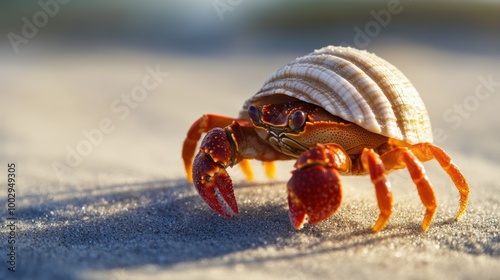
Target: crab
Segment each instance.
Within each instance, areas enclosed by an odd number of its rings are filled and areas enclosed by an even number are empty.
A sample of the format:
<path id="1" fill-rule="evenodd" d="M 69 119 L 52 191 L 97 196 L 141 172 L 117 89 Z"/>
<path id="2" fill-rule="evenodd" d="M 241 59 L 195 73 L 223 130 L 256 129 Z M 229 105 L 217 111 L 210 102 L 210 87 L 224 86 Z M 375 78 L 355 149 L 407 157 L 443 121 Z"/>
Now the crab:
<path id="1" fill-rule="evenodd" d="M 421 227 L 425 231 L 429 228 L 435 215 L 437 204 L 432 186 L 425 172 L 422 162 L 435 159 L 451 178 L 460 194 L 460 202 L 457 220 L 464 215 L 468 202 L 469 186 L 464 176 L 445 151 L 432 143 L 432 136 L 425 106 L 409 82 L 394 66 L 370 53 L 349 48 L 327 47 L 291 62 L 273 75 L 258 93 L 245 102 L 239 119 L 206 113 L 191 125 L 184 142 L 182 153 L 187 179 L 194 184 L 201 197 L 211 208 L 224 217 L 231 217 L 239 213 L 231 179 L 226 169 L 238 164 L 249 180 L 253 177 L 249 159 L 263 161 L 267 176 L 274 177 L 274 160 L 296 160 L 291 178 L 286 185 L 290 222 L 294 228 L 301 229 L 305 223 L 316 224 L 332 216 L 342 203 L 342 185 L 340 175 L 369 175 L 374 186 L 380 214 L 372 229 L 376 233 L 386 226 L 393 211 L 393 199 L 390 183 L 386 176 L 390 171 L 404 168 L 408 170 L 426 210 Z M 378 85 L 385 83 L 391 86 L 381 86 L 381 90 L 374 93 L 360 86 L 371 82 L 363 77 L 355 79 L 347 74 L 351 64 L 355 64 L 358 77 L 375 70 L 382 73 L 376 79 Z M 332 67 L 339 57 L 347 62 L 344 68 Z M 338 106 L 339 95 L 346 101 L 347 107 Z M 398 75 L 392 76 L 380 70 L 382 66 Z M 340 76 L 345 79 L 329 79 L 324 73 Z M 193 161 L 199 139 L 206 134 Z M 361 114 L 356 114 L 356 107 L 363 109 Z M 354 89 L 344 90 L 350 85 L 355 85 Z M 361 100 L 357 95 L 364 90 L 369 93 L 361 93 Z M 366 104 L 372 111 L 362 107 Z M 400 105 L 395 100 L 403 100 Z"/>

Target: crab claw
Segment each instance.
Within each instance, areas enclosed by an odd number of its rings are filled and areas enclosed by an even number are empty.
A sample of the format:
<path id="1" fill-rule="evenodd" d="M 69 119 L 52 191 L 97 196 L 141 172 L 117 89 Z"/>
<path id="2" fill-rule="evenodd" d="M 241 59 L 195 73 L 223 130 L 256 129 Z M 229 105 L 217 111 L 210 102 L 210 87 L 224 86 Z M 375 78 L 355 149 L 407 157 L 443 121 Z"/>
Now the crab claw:
<path id="1" fill-rule="evenodd" d="M 342 199 L 342 190 L 338 171 L 346 171 L 350 166 L 350 160 L 343 149 L 336 145 L 326 145 L 318 144 L 303 153 L 302 153 L 295 165 L 296 170 L 292 171 L 292 177 L 287 185 L 289 210 L 291 224 L 297 229 L 302 228 L 308 217 L 308 224 L 315 224 L 333 215 L 340 206 Z"/>
<path id="2" fill-rule="evenodd" d="M 201 197 L 210 207 L 221 215 L 228 218 L 239 213 L 234 193 L 231 179 L 225 168 L 230 165 L 232 150 L 231 145 L 227 139 L 225 131 L 220 128 L 214 128 L 208 132 L 201 144 L 200 151 L 194 159 L 192 175 L 196 189 Z"/>

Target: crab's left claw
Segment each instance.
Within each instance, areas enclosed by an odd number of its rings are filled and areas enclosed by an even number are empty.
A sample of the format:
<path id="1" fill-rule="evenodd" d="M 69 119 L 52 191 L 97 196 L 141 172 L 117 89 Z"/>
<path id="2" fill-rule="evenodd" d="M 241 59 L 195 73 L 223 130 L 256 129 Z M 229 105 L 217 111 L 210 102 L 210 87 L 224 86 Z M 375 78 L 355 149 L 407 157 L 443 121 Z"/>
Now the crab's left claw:
<path id="1" fill-rule="evenodd" d="M 224 217 L 231 217 L 239 212 L 235 197 L 231 179 L 225 169 L 230 165 L 232 150 L 231 145 L 227 139 L 224 129 L 220 128 L 214 128 L 208 132 L 201 144 L 199 152 L 194 160 L 192 174 L 195 186 L 202 199 L 214 210 Z"/>
<path id="2" fill-rule="evenodd" d="M 292 177 L 287 185 L 288 197 L 290 220 L 294 228 L 298 229 L 302 228 L 308 216 L 308 223 L 313 224 L 317 223 L 333 215 L 340 206 L 342 199 L 342 190 L 338 171 L 346 171 L 350 166 L 350 160 L 343 149 L 336 145 L 332 144 L 323 145 L 319 144 L 302 153 L 295 165 L 296 169 L 292 173 Z"/>

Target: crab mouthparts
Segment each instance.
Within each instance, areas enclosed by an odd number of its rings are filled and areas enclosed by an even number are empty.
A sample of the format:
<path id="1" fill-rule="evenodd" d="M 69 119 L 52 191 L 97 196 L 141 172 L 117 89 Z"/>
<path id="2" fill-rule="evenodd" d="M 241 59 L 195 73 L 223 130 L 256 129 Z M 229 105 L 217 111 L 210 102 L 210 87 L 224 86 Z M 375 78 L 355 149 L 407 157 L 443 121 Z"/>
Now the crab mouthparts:
<path id="1" fill-rule="evenodd" d="M 277 150 L 282 152 L 282 153 L 293 157 L 297 157 L 302 153 L 308 149 L 309 148 L 294 140 L 288 137 L 283 133 L 279 135 L 275 134 L 276 133 L 271 133 L 269 139 L 268 137 L 268 142 Z"/>

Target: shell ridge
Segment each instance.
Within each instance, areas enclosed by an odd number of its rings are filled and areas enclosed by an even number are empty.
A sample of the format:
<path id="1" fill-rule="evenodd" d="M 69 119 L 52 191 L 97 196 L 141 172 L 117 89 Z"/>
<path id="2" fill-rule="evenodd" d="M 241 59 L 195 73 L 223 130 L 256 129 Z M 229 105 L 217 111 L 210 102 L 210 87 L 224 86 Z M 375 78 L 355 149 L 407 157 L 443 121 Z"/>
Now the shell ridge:
<path id="1" fill-rule="evenodd" d="M 375 114 L 360 91 L 351 82 L 340 75 L 331 67 L 334 62 L 328 61 L 309 61 L 303 60 L 302 62 L 298 62 L 289 67 L 295 70 L 286 72 L 291 75 L 303 76 L 314 81 L 316 86 L 321 85 L 322 88 L 326 88 L 326 91 L 320 89 L 318 96 L 322 98 L 317 99 L 321 105 L 331 113 L 359 125 L 365 125 L 375 132 L 380 133 L 380 124 L 377 122 Z M 328 105 L 333 101 L 332 98 L 338 96 L 346 103 L 349 112 L 332 110 Z"/>
<path id="2" fill-rule="evenodd" d="M 349 106 L 341 99 L 336 99 L 332 95 L 328 103 L 323 99 L 325 99 L 325 95 L 321 93 L 317 84 L 314 84 L 309 81 L 297 78 L 287 77 L 287 78 L 272 82 L 270 88 L 266 88 L 265 91 L 259 92 L 264 95 L 279 94 L 285 94 L 289 96 L 297 98 L 301 100 L 312 104 L 334 104 L 338 106 L 332 106 L 332 108 L 336 108 L 336 111 L 341 111 L 348 112 Z M 306 94 L 301 94 L 297 95 L 297 93 L 308 93 Z M 350 114 L 348 117 L 352 117 Z"/>
<path id="3" fill-rule="evenodd" d="M 347 59 L 333 55 L 321 54 L 315 54 L 310 60 L 321 64 L 324 68 L 334 72 L 341 77 L 354 88 L 358 94 L 352 95 L 356 103 L 361 106 L 364 115 L 369 117 L 360 119 L 359 123 L 355 122 L 360 125 L 365 125 L 371 131 L 378 133 L 382 132 L 381 127 L 390 123 L 390 127 L 394 127 L 397 133 L 396 118 L 391 109 L 384 105 L 389 103 L 383 92 L 376 83 L 357 66 Z M 305 56 L 302 60 L 308 59 Z M 337 112 L 331 112 L 333 115 Z"/>
<path id="4" fill-rule="evenodd" d="M 432 142 L 432 132 L 430 128 L 430 121 L 424 104 L 417 91 L 406 76 L 393 65 L 374 54 L 368 53 L 369 59 L 373 61 L 375 65 L 382 65 L 385 67 L 380 67 L 369 72 L 379 76 L 381 81 L 387 86 L 391 88 L 390 92 L 397 94 L 394 99 L 389 99 L 395 103 L 393 110 L 400 115 L 396 117 L 402 121 L 398 125 L 403 134 L 404 138 L 410 143 L 426 142 Z M 429 128 L 424 130 L 422 125 Z M 392 83 L 396 81 L 399 83 Z"/>
<path id="5" fill-rule="evenodd" d="M 313 88 L 316 90 L 310 90 L 313 96 L 308 96 L 308 98 L 312 99 L 319 105 L 325 106 L 331 103 L 339 103 L 343 104 L 338 108 L 344 108 L 336 112 L 344 116 L 339 117 L 349 118 L 355 115 L 353 111 L 354 107 L 347 103 L 351 101 L 342 97 L 345 96 L 344 89 L 340 95 L 326 94 L 326 92 L 335 91 L 331 86 L 332 83 L 324 82 L 328 80 L 326 74 L 321 71 L 314 72 L 312 67 L 304 67 L 304 65 L 288 65 L 284 67 L 283 71 L 277 71 L 275 75 L 267 83 L 263 90 L 265 91 L 273 88 L 277 86 L 277 82 L 282 81 L 292 81 L 288 85 L 296 88 L 307 85 L 308 88 Z M 292 95 L 290 96 L 295 97 L 305 101 L 301 96 Z M 308 79 L 303 79 L 303 77 L 307 77 Z M 335 83 L 339 86 L 341 83 Z M 318 74 L 321 78 L 317 78 Z"/>
<path id="6" fill-rule="evenodd" d="M 334 51 L 333 55 L 338 55 L 350 61 L 359 68 L 379 87 L 385 98 L 383 99 L 391 106 L 378 113 L 391 111 L 395 119 L 390 120 L 388 119 L 384 121 L 383 129 L 383 133 L 388 136 L 399 139 L 410 138 L 412 142 L 414 138 L 411 134 L 413 129 L 406 129 L 405 123 L 407 120 L 406 116 L 402 113 L 401 107 L 403 103 L 400 90 L 395 90 L 402 87 L 401 86 L 400 80 L 407 80 L 407 78 L 401 79 L 400 71 L 394 67 L 384 60 L 380 59 L 380 61 L 372 58 L 379 58 L 367 51 L 357 50 L 350 47 L 350 52 L 342 52 Z M 399 84 L 394 84 L 395 80 Z"/>

